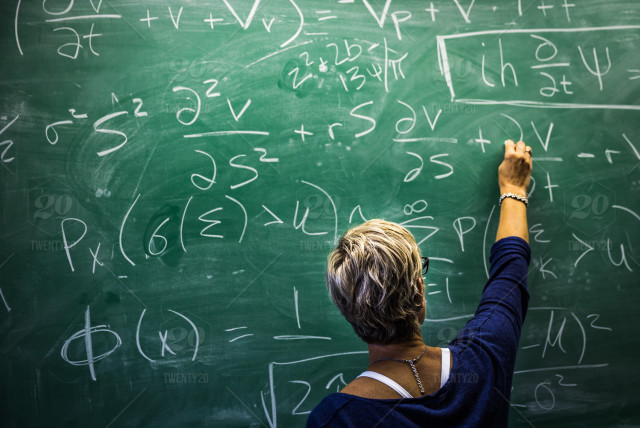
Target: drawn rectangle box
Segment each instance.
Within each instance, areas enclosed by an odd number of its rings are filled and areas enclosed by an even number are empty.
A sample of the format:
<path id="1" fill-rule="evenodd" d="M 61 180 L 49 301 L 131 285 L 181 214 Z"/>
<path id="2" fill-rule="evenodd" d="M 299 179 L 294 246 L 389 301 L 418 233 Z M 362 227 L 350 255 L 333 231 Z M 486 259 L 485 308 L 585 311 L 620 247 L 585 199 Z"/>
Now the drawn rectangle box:
<path id="1" fill-rule="evenodd" d="M 475 105 L 503 105 L 547 109 L 585 109 L 640 110 L 640 105 L 632 104 L 639 97 L 629 95 L 636 88 L 634 93 L 640 93 L 640 63 L 630 52 L 636 51 L 640 45 L 640 25 L 622 25 L 603 27 L 518 29 L 482 31 L 436 36 L 439 67 L 449 89 L 452 102 Z M 457 98 L 457 93 L 464 94 L 464 98 Z M 462 54 L 455 55 L 456 46 Z"/>

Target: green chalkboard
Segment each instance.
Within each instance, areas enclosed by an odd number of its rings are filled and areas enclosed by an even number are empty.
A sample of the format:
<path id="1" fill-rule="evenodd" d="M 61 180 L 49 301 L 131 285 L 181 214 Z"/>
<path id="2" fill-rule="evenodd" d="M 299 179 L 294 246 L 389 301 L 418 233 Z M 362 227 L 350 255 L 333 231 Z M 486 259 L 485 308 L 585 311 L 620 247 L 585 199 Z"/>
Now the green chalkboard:
<path id="1" fill-rule="evenodd" d="M 338 237 L 352 225 L 377 217 L 402 223 L 414 233 L 424 254 L 431 258 L 424 340 L 443 347 L 471 315 L 480 297 L 498 218 L 496 174 L 505 138 L 524 139 L 535 151 L 529 210 L 532 257 L 529 279 L 531 303 L 519 350 L 512 397 L 511 426 L 640 426 L 637 317 L 640 262 L 640 10 L 635 1 L 583 0 L 444 1 L 340 0 L 187 1 L 11 0 L 0 5 L 0 242 L 0 418 L 2 426 L 304 426 L 307 414 L 322 397 L 349 382 L 366 365 L 366 349 L 329 301 L 323 279 L 325 257 Z"/>

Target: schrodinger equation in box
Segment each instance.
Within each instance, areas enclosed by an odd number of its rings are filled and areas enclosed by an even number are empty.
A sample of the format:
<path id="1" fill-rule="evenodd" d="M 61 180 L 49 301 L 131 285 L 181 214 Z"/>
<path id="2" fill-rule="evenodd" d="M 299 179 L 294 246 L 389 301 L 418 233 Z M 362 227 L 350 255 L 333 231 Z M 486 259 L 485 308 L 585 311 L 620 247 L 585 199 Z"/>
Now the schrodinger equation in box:
<path id="1" fill-rule="evenodd" d="M 640 105 L 618 103 L 617 100 L 629 99 L 629 93 L 636 91 L 640 100 L 640 58 L 627 54 L 640 46 L 640 26 L 613 26 L 607 27 L 540 29 L 518 29 L 487 31 L 437 36 L 439 66 L 449 88 L 452 100 L 465 104 L 511 105 L 541 108 L 600 109 L 640 110 Z"/>

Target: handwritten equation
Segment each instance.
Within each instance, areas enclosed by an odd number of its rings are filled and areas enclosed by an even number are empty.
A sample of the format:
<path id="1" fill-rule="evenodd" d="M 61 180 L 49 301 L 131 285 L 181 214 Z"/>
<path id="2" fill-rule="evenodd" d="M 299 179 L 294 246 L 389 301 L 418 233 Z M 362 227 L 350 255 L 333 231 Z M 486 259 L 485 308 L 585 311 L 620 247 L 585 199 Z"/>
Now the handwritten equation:
<path id="1" fill-rule="evenodd" d="M 630 333 L 616 311 L 636 300 L 634 276 L 638 270 L 640 135 L 637 128 L 640 26 L 617 11 L 638 6 L 616 1 L 607 20 L 594 12 L 608 10 L 602 3 L 561 0 L 517 0 L 512 2 L 351 0 L 325 2 L 224 0 L 210 4 L 147 2 L 124 4 L 94 0 L 45 0 L 35 5 L 19 0 L 8 6 L 13 26 L 0 107 L 0 157 L 7 250 L 0 255 L 0 313 L 17 331 L 36 317 L 28 302 L 45 287 L 32 278 L 50 275 L 57 288 L 97 289 L 113 279 L 137 308 L 122 306 L 121 320 L 100 299 L 60 300 L 62 324 L 52 327 L 58 337 L 44 351 L 28 349 L 94 388 L 108 388 L 119 374 L 131 384 L 138 380 L 140 368 L 195 367 L 198 371 L 163 373 L 164 388 L 178 390 L 212 382 L 214 394 L 233 400 L 234 413 L 271 427 L 300 425 L 321 397 L 340 390 L 362 370 L 366 355 L 338 314 L 326 298 L 322 277 L 326 255 L 347 228 L 378 216 L 399 223 L 412 232 L 431 265 L 426 282 L 427 314 L 423 334 L 430 345 L 445 347 L 472 314 L 489 271 L 488 257 L 500 214 L 493 181 L 504 139 L 525 140 L 533 149 L 534 170 L 528 196 L 532 256 L 528 280 L 532 302 L 521 340 L 510 406 L 527 416 L 570 415 L 577 392 L 599 398 L 591 379 L 625 367 L 618 356 L 601 352 Z M 224 376 L 237 373 L 249 403 Z M 255 364 L 228 360 L 258 349 Z M 471 373 L 451 373 L 456 382 L 479 382 Z"/>

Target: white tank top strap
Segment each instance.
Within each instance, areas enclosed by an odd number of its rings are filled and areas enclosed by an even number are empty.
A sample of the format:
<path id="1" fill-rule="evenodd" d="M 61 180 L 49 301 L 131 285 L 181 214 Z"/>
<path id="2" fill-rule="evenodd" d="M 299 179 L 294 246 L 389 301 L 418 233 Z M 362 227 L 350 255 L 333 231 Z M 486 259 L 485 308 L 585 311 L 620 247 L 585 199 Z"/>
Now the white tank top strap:
<path id="1" fill-rule="evenodd" d="M 396 382 L 390 378 L 386 376 L 376 372 L 370 371 L 366 371 L 362 373 L 357 377 L 368 377 L 376 380 L 386 385 L 391 388 L 404 398 L 413 398 L 409 392 Z"/>
<path id="2" fill-rule="evenodd" d="M 442 359 L 441 366 L 441 381 L 440 386 L 443 387 L 449 378 L 451 365 L 450 362 L 450 350 L 447 348 L 441 348 Z"/>

